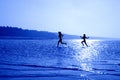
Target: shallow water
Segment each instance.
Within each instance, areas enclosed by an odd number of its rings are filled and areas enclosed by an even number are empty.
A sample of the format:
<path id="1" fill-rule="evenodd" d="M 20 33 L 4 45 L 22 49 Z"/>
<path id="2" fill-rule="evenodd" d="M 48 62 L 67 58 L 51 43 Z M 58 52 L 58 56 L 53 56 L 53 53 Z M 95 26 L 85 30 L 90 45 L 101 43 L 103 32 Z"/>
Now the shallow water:
<path id="1" fill-rule="evenodd" d="M 67 45 L 61 45 L 57 48 L 57 40 L 0 40 L 0 79 L 5 80 L 53 80 L 120 80 L 120 41 L 118 40 L 88 40 L 87 42 L 89 46 L 90 47 L 82 47 L 81 42 L 81 40 L 65 40 L 67 43 Z"/>

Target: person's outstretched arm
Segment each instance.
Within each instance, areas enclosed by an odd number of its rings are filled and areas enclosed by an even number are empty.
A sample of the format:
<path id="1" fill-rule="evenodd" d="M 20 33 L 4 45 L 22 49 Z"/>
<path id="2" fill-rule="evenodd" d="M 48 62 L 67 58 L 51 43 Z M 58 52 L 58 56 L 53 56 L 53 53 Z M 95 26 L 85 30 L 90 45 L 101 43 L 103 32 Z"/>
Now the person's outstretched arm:
<path id="1" fill-rule="evenodd" d="M 81 39 L 84 37 L 80 36 Z"/>
<path id="2" fill-rule="evenodd" d="M 88 39 L 89 39 L 89 37 L 85 37 Z"/>

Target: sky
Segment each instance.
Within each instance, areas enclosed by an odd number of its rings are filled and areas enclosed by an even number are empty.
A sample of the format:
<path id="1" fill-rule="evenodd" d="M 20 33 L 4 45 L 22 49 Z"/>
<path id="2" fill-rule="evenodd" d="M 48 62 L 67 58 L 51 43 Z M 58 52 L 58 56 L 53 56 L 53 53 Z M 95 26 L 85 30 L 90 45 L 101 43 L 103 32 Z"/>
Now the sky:
<path id="1" fill-rule="evenodd" d="M 63 33 L 77 35 L 81 35 L 85 33 L 85 34 L 89 36 L 104 37 L 120 38 L 120 0 L 0 0 L 0 26 L 8 26 L 17 27 L 25 29 L 29 29 L 43 31 L 56 32 L 60 31 Z"/>

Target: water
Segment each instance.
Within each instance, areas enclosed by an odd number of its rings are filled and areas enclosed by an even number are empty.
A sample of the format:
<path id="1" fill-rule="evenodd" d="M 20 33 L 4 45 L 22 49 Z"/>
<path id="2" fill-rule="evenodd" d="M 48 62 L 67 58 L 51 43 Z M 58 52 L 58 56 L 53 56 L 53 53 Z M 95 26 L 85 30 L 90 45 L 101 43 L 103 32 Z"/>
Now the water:
<path id="1" fill-rule="evenodd" d="M 90 47 L 82 47 L 81 42 L 81 40 L 65 40 L 67 43 L 67 45 L 60 45 L 59 47 L 55 46 L 57 45 L 57 40 L 0 40 L 0 80 L 120 80 L 120 41 L 118 40 L 88 40 L 87 42 L 89 46 Z"/>

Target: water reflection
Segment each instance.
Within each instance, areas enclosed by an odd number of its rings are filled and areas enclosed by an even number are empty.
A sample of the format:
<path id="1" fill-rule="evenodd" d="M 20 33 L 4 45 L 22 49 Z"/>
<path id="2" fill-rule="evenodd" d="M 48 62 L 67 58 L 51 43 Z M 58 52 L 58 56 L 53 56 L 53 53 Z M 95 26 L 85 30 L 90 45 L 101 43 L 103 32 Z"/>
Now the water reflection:
<path id="1" fill-rule="evenodd" d="M 89 63 L 81 63 L 80 65 L 82 70 L 88 71 L 92 71 L 92 65 Z"/>
<path id="2" fill-rule="evenodd" d="M 76 41 L 78 44 L 76 46 L 75 44 L 74 50 L 75 48 L 76 54 L 73 56 L 78 60 L 76 61 L 82 62 L 91 61 L 95 60 L 99 53 L 99 52 L 94 48 L 98 46 L 98 42 L 97 44 L 96 41 L 89 40 L 88 43 L 90 47 L 82 47 L 80 46 L 82 45 L 78 45 L 79 43 L 80 44 L 80 41 Z M 93 46 L 93 44 L 94 44 L 94 45 Z"/>
<path id="3" fill-rule="evenodd" d="M 80 66 L 82 70 L 88 71 L 92 71 L 92 62 L 96 60 L 97 57 L 98 59 L 99 52 L 96 48 L 98 45 L 99 47 L 99 41 L 91 40 L 87 41 L 87 42 L 90 47 L 82 47 L 81 45 L 81 41 L 79 40 L 77 40 L 73 42 L 74 46 L 75 47 L 73 47 L 75 51 L 75 55 L 73 55 L 76 60 L 77 61 L 79 66 Z"/>

